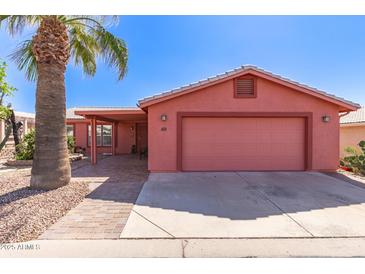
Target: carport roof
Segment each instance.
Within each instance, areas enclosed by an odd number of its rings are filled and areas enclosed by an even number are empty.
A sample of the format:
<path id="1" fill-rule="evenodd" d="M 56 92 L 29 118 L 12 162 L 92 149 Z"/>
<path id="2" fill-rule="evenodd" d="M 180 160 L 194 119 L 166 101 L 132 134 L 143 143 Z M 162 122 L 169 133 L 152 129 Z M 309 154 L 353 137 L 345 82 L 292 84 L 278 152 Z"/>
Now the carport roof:
<path id="1" fill-rule="evenodd" d="M 225 81 L 247 74 L 252 74 L 284 85 L 299 91 L 309 94 L 327 101 L 329 101 L 342 107 L 341 111 L 355 110 L 361 107 L 360 105 L 351 101 L 344 99 L 309 86 L 278 75 L 255 66 L 250 65 L 246 65 L 209 78 L 164 92 L 138 100 L 141 108 L 145 108 L 151 105 L 183 95 Z"/>
<path id="2" fill-rule="evenodd" d="M 139 121 L 146 120 L 147 117 L 144 111 L 137 107 L 79 107 L 75 108 L 71 108 L 66 111 L 66 118 L 69 120 L 79 120 L 88 119 L 94 117 L 99 120 L 112 122 L 115 121 L 134 121 L 138 120 Z"/>

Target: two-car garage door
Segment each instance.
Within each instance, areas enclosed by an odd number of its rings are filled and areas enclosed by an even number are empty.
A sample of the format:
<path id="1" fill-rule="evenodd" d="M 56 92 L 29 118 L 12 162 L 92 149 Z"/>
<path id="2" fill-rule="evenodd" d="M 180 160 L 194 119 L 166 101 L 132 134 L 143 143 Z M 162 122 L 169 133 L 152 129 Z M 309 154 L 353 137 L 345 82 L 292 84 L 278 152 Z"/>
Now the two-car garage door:
<path id="1" fill-rule="evenodd" d="M 276 117 L 272 118 L 260 117 L 234 117 L 230 118 L 224 117 L 183 117 L 181 127 L 181 169 L 185 171 L 221 171 L 244 170 L 305 170 L 305 118 L 298 118 Z"/>

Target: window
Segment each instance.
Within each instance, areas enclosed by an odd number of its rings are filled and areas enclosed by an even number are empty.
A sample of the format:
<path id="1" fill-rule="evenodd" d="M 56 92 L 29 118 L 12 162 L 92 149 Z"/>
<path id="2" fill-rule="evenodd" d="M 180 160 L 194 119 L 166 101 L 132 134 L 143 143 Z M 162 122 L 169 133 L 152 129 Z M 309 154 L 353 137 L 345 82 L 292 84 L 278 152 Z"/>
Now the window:
<path id="1" fill-rule="evenodd" d="M 66 125 L 66 132 L 67 136 L 74 136 L 74 125 Z"/>
<path id="2" fill-rule="evenodd" d="M 234 97 L 238 98 L 242 97 L 246 98 L 247 97 L 256 97 L 256 80 L 254 77 L 250 76 L 245 76 L 243 77 L 237 78 L 235 81 L 235 90 Z"/>
<path id="3" fill-rule="evenodd" d="M 106 125 L 102 126 L 102 142 L 103 146 L 111 146 L 112 144 L 112 126 L 110 125 Z"/>
<path id="4" fill-rule="evenodd" d="M 96 136 L 97 134 L 96 142 L 97 140 L 96 145 L 99 146 L 111 146 L 112 144 L 112 126 L 110 125 L 97 125 L 96 130 Z M 88 125 L 88 146 L 91 146 L 91 125 Z"/>

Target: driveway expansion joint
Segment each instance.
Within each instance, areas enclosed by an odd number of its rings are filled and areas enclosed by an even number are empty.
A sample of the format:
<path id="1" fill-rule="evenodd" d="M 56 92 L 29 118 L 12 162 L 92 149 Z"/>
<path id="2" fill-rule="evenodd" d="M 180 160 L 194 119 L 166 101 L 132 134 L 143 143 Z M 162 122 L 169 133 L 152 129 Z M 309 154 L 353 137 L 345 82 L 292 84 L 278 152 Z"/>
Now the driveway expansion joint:
<path id="1" fill-rule="evenodd" d="M 261 195 L 263 199 L 267 200 L 269 202 L 275 207 L 279 210 L 286 216 L 294 222 L 300 227 L 307 233 L 312 237 L 314 237 L 316 236 L 312 233 L 306 228 L 296 220 L 288 213 L 287 213 L 278 205 L 273 201 L 263 192 L 255 188 L 256 189 L 252 189 Z M 240 174 L 241 173 L 236 172 L 237 175 L 245 182 L 249 185 L 251 185 L 249 181 Z"/>
<path id="2" fill-rule="evenodd" d="M 176 237 L 160 226 L 150 220 L 141 214 L 136 211 L 137 210 L 132 209 L 132 212 L 136 213 L 139 216 L 150 223 L 157 228 L 161 230 L 169 235 L 173 238 L 177 238 Z"/>
<path id="3" fill-rule="evenodd" d="M 189 240 L 184 239 L 181 241 L 182 249 L 182 258 L 186 258 L 185 253 L 185 249 L 187 246 L 189 242 L 187 241 Z"/>

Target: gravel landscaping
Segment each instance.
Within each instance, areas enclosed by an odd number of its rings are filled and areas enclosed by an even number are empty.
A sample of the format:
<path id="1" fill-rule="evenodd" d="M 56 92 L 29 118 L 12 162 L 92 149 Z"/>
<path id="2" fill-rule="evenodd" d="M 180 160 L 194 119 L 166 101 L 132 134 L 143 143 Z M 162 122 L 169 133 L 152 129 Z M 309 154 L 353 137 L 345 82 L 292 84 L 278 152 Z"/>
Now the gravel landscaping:
<path id="1" fill-rule="evenodd" d="M 7 172 L 0 175 L 0 243 L 18 242 L 32 240 L 38 238 L 45 230 L 68 212 L 72 208 L 79 204 L 89 192 L 88 184 L 84 182 L 71 181 L 68 185 L 57 189 L 48 191 L 38 190 L 33 190 L 29 188 L 30 182 L 30 169 Z"/>

